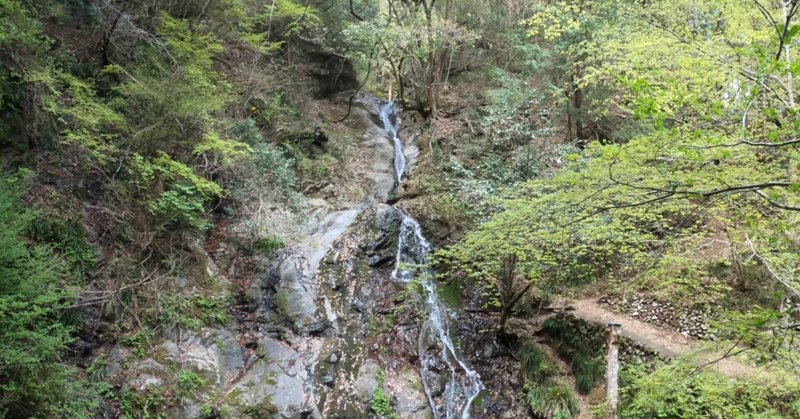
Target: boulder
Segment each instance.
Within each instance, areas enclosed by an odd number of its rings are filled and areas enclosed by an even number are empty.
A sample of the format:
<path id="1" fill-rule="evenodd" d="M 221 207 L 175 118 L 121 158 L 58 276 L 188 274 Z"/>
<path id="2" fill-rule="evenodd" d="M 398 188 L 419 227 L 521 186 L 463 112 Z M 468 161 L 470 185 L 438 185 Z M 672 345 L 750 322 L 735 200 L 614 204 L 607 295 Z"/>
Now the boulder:
<path id="1" fill-rule="evenodd" d="M 387 380 L 387 386 L 390 392 L 394 397 L 394 403 L 393 408 L 398 417 L 402 419 L 431 418 L 432 416 L 421 378 L 418 372 L 411 366 L 407 365 L 402 368 L 396 376 Z"/>
<path id="2" fill-rule="evenodd" d="M 299 342 L 297 346 L 290 346 L 283 342 L 270 338 L 264 338 L 258 344 L 263 357 L 251 366 L 244 377 L 234 385 L 235 394 L 239 394 L 237 400 L 226 400 L 233 407 L 251 408 L 268 405 L 276 411 L 278 417 L 284 419 L 317 418 L 321 417 L 316 405 L 316 399 L 312 392 L 313 380 L 308 371 L 317 361 L 322 344 L 316 340 L 308 339 Z"/>
<path id="3" fill-rule="evenodd" d="M 307 260 L 301 253 L 288 253 L 278 265 L 277 270 L 280 280 L 277 296 L 277 308 L 292 324 L 292 326 L 297 333 L 303 335 L 320 332 L 324 329 L 324 321 L 317 306 L 313 280 L 314 275 Z"/>
<path id="4" fill-rule="evenodd" d="M 369 402 L 372 398 L 373 394 L 379 383 L 377 378 L 381 368 L 375 360 L 367 359 L 359 368 L 356 380 L 353 387 L 356 394 L 362 402 Z"/>

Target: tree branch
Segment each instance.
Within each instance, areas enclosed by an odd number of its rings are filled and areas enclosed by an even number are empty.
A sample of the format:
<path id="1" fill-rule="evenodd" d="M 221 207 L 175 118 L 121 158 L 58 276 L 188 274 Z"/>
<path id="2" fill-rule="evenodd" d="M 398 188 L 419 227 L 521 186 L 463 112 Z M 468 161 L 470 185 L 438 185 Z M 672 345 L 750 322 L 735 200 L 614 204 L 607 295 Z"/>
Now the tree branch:
<path id="1" fill-rule="evenodd" d="M 353 0 L 349 0 L 349 7 L 350 13 L 353 17 L 359 21 L 363 22 L 365 20 L 355 12 L 353 5 Z"/>
<path id="2" fill-rule="evenodd" d="M 759 253 L 757 251 L 749 236 L 745 230 L 744 234 L 745 238 L 745 242 L 748 246 L 756 259 L 760 261 L 761 263 L 767 270 L 772 276 L 775 280 L 782 284 L 786 289 L 796 296 L 800 298 L 800 292 L 794 285 L 790 283 L 779 275 L 775 271 L 768 261 Z"/>

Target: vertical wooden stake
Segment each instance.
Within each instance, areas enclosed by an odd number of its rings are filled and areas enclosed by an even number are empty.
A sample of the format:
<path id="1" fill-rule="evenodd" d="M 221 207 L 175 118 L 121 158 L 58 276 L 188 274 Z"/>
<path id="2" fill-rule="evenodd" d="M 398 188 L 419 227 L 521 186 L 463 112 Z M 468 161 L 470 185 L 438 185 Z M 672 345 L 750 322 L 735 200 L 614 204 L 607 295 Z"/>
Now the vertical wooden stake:
<path id="1" fill-rule="evenodd" d="M 608 346 L 606 375 L 607 377 L 607 388 L 608 418 L 617 418 L 618 398 L 618 383 L 619 361 L 619 336 L 621 323 L 608 323 L 607 329 L 608 333 Z"/>

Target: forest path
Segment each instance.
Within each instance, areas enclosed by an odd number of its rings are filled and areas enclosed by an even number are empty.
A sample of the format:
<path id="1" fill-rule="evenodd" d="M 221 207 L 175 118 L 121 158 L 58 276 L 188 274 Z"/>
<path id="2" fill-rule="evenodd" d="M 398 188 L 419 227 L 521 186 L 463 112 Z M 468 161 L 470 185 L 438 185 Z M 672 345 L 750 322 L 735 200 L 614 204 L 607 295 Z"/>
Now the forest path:
<path id="1" fill-rule="evenodd" d="M 676 331 L 669 330 L 634 318 L 622 313 L 614 312 L 607 305 L 599 303 L 595 298 L 566 301 L 564 305 L 569 314 L 587 321 L 605 326 L 610 322 L 622 323 L 621 334 L 626 337 L 675 362 L 683 362 L 695 364 L 730 377 L 752 377 L 766 371 L 762 368 L 749 365 L 725 356 L 740 349 L 720 346 L 715 348 L 711 346 L 712 342 L 704 342 L 688 338 Z M 690 357 L 680 357 L 687 354 L 695 354 Z"/>

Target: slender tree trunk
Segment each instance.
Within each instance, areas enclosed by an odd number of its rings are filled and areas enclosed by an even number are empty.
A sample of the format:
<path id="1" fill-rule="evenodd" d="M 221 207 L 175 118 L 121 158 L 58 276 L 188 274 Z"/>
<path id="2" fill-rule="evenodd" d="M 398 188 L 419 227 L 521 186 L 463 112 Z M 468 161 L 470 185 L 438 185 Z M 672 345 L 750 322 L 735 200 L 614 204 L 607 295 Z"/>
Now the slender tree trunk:
<path id="1" fill-rule="evenodd" d="M 533 282 L 529 282 L 525 287 L 525 288 L 515 295 L 514 298 L 507 302 L 504 302 L 503 307 L 501 311 L 501 317 L 499 327 L 499 334 L 504 336 L 507 322 L 511 315 L 513 309 L 516 305 L 522 298 L 533 286 Z"/>
<path id="2" fill-rule="evenodd" d="M 399 101 L 403 102 L 405 101 L 404 92 L 405 94 L 404 85 L 403 70 L 402 70 L 404 62 L 404 58 L 401 58 L 398 65 L 396 72 L 398 97 Z"/>
<path id="3" fill-rule="evenodd" d="M 427 71 L 428 97 L 428 104 L 430 108 L 431 116 L 434 117 L 438 114 L 438 86 L 440 82 L 440 64 L 435 49 L 435 42 L 433 30 L 433 8 L 436 0 L 431 0 L 428 4 L 425 0 L 422 3 L 426 18 L 427 34 L 427 40 L 429 51 L 429 62 Z"/>
<path id="4" fill-rule="evenodd" d="M 583 92 L 582 88 L 578 86 L 576 74 L 577 75 L 580 70 L 576 69 L 574 73 L 571 75 L 570 79 L 572 91 L 572 97 L 573 101 L 572 103 L 574 115 L 575 127 L 575 137 L 580 140 L 585 140 L 586 138 L 582 119 L 581 110 L 583 103 Z"/>
<path id="5" fill-rule="evenodd" d="M 789 103 L 791 107 L 794 107 L 795 103 L 793 83 L 793 75 L 791 71 L 787 72 L 787 77 L 786 88 L 788 96 Z M 789 24 L 788 19 L 788 8 L 790 5 L 792 0 L 781 0 L 782 9 L 784 20 L 787 26 Z M 791 66 L 792 62 L 790 44 L 788 41 L 784 46 L 784 56 L 787 66 Z"/>

